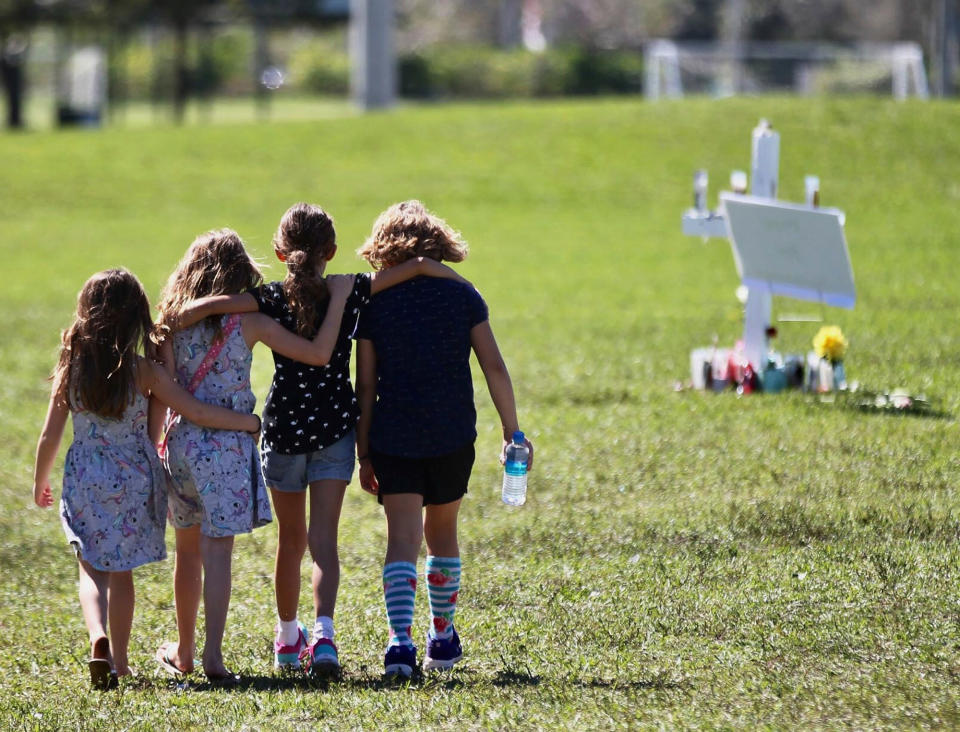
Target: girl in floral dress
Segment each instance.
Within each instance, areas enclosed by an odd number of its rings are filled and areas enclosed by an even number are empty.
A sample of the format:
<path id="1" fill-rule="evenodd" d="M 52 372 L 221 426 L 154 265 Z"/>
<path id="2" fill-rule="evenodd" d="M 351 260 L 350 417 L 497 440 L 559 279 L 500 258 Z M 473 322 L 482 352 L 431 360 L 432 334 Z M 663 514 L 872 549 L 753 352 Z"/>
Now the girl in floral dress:
<path id="1" fill-rule="evenodd" d="M 130 674 L 127 655 L 135 602 L 132 569 L 166 557 L 164 538 L 167 503 L 164 474 L 148 431 L 148 398 L 153 396 L 211 430 L 237 429 L 257 432 L 260 422 L 256 415 L 238 413 L 197 401 L 175 383 L 160 366 L 140 354 L 149 349 L 147 337 L 152 328 L 149 305 L 139 281 L 128 271 L 115 268 L 90 277 L 79 295 L 75 323 L 64 333 L 47 416 L 38 444 L 34 477 L 34 501 L 44 509 L 53 505 L 50 476 L 68 416 L 73 416 L 73 441 L 66 456 L 60 507 L 63 529 L 78 558 L 80 603 L 92 647 L 88 666 L 93 686 L 100 689 L 116 686 L 118 676 Z"/>
<path id="2" fill-rule="evenodd" d="M 176 556 L 174 576 L 178 642 L 161 644 L 156 659 L 172 675 L 192 672 L 197 613 L 202 593 L 206 631 L 202 659 L 203 671 L 212 682 L 231 682 L 236 679 L 223 662 L 222 644 L 231 590 L 231 566 L 234 537 L 270 522 L 271 513 L 255 439 L 247 433 L 214 433 L 186 420 L 178 420 L 169 431 L 166 452 L 171 483 L 170 518 L 176 530 Z M 261 313 L 214 315 L 176 332 L 161 345 L 161 357 L 183 384 L 191 382 L 200 401 L 251 412 L 256 401 L 250 383 L 253 344 L 263 342 L 274 350 L 305 363 L 321 366 L 330 361 L 348 293 L 353 290 L 353 276 L 328 277 L 331 304 L 323 324 L 312 341 L 300 338 Z M 161 324 L 171 332 L 183 322 L 179 316 L 185 303 L 204 297 L 242 293 L 262 282 L 262 275 L 235 232 L 226 229 L 205 233 L 195 240 L 169 280 L 160 304 Z"/>

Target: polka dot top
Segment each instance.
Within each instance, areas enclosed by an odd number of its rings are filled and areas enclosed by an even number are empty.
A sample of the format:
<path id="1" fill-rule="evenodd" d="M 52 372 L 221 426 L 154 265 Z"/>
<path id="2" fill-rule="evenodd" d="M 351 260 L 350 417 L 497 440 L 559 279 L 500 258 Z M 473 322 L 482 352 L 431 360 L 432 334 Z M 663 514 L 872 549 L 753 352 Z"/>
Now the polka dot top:
<path id="1" fill-rule="evenodd" d="M 275 371 L 263 412 L 263 439 L 270 449 L 282 454 L 304 454 L 324 448 L 340 440 L 354 428 L 360 411 L 349 376 L 352 339 L 361 310 L 370 300 L 371 277 L 369 273 L 356 275 L 354 287 L 347 299 L 336 346 L 327 366 L 311 366 L 273 352 Z M 257 301 L 259 310 L 275 320 L 291 332 L 296 332 L 296 319 L 286 299 L 280 282 L 272 282 L 249 291 Z M 326 314 L 327 302 L 321 303 L 312 338 Z"/>

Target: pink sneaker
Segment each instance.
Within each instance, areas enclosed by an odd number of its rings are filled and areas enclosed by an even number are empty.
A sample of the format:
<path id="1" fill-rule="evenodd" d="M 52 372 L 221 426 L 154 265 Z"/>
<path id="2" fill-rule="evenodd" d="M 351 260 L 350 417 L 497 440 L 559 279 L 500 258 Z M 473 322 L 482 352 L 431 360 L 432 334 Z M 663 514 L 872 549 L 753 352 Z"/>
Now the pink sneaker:
<path id="1" fill-rule="evenodd" d="M 322 638 L 314 641 L 303 651 L 301 657 L 306 664 L 308 673 L 312 676 L 333 674 L 337 674 L 340 670 L 337 647 L 330 639 Z"/>
<path id="2" fill-rule="evenodd" d="M 298 638 L 296 643 L 292 645 L 288 645 L 281 643 L 279 635 L 279 624 L 276 629 L 276 636 L 274 646 L 274 654 L 275 658 L 274 667 L 277 670 L 297 670 L 301 668 L 300 656 L 307 647 L 307 639 L 306 628 L 302 623 L 298 623 Z"/>

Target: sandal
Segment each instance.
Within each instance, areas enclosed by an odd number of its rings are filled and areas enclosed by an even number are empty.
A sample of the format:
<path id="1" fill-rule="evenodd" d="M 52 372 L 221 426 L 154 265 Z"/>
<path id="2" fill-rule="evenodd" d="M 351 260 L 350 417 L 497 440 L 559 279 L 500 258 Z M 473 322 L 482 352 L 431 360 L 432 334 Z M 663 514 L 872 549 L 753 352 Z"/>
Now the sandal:
<path id="1" fill-rule="evenodd" d="M 164 642 L 158 648 L 155 655 L 157 662 L 165 672 L 174 677 L 181 677 L 190 673 L 179 668 L 169 655 L 169 651 L 173 644 L 169 642 Z"/>
<path id="2" fill-rule="evenodd" d="M 91 658 L 88 662 L 88 666 L 92 688 L 99 690 L 105 690 L 117 688 L 119 684 L 116 671 L 112 669 L 109 660 L 102 658 Z"/>

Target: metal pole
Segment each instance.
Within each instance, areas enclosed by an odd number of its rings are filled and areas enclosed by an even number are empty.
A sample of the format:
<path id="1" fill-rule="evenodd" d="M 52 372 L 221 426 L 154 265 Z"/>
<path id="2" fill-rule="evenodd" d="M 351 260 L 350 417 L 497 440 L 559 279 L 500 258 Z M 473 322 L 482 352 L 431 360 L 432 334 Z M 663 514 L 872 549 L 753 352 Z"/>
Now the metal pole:
<path id="1" fill-rule="evenodd" d="M 352 97 L 355 103 L 364 110 L 391 107 L 395 101 L 397 81 L 393 32 L 394 24 L 394 0 L 351 0 L 350 42 L 351 54 L 351 81 Z"/>

